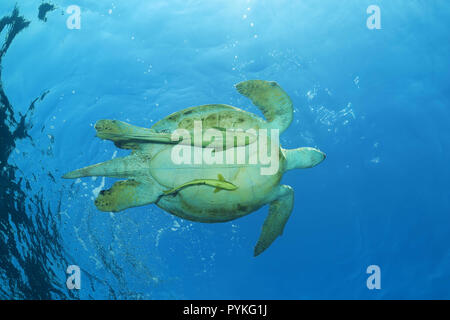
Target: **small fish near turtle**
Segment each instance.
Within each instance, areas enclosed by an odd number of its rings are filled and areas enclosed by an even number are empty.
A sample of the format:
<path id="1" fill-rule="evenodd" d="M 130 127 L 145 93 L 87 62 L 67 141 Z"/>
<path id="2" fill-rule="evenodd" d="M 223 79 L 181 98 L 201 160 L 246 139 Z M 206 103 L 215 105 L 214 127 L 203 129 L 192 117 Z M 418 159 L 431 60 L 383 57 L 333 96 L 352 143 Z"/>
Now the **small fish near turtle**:
<path id="1" fill-rule="evenodd" d="M 115 183 L 110 189 L 101 191 L 95 201 L 95 206 L 102 212 L 118 212 L 130 208 L 154 203 L 164 210 L 178 217 L 192 221 L 207 223 L 227 222 L 250 214 L 268 203 L 269 213 L 263 224 L 261 233 L 254 250 L 255 257 L 267 249 L 277 237 L 281 235 L 294 206 L 294 191 L 290 186 L 279 184 L 285 171 L 315 167 L 325 159 L 325 154 L 318 149 L 307 147 L 288 150 L 280 147 L 276 150 L 278 165 L 275 174 L 262 174 L 263 162 L 251 163 L 250 158 L 259 156 L 258 149 L 253 147 L 257 143 L 261 129 L 267 131 L 275 129 L 281 134 L 291 124 L 293 117 L 293 105 L 288 95 L 275 81 L 249 80 L 236 84 L 237 91 L 250 99 L 264 115 L 265 120 L 252 113 L 225 104 L 212 104 L 193 107 L 182 110 L 170 115 L 156 123 L 150 129 L 135 126 L 116 120 L 100 120 L 94 125 L 99 138 L 113 141 L 117 147 L 131 150 L 130 155 L 90 166 L 67 173 L 62 178 L 71 179 L 93 176 L 102 176 L 123 179 Z M 245 155 L 243 162 L 235 161 L 227 162 L 219 161 L 206 163 L 173 161 L 174 148 L 179 148 L 183 143 L 191 157 L 202 150 L 208 150 L 218 159 L 225 159 L 231 150 L 234 161 L 240 151 Z M 173 139 L 173 134 L 179 130 L 190 133 L 195 132 L 195 123 L 200 123 L 203 130 L 214 129 L 224 133 L 222 138 L 201 137 L 196 143 L 184 138 L 179 143 Z M 237 137 L 248 132 L 245 139 L 235 139 L 231 145 L 227 143 L 226 131 L 234 132 Z"/>

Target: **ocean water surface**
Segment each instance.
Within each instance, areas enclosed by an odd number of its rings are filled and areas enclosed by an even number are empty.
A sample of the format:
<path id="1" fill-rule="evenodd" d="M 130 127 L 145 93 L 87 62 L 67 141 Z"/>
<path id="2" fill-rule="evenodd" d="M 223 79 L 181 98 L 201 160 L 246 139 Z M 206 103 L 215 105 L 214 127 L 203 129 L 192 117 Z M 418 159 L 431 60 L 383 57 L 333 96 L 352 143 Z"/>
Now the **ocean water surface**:
<path id="1" fill-rule="evenodd" d="M 4 0 L 0 1 L 0 299 L 450 299 L 450 142 L 450 44 L 448 40 L 450 4 L 444 1 L 332 0 L 226 0 L 175 0 L 53 1 Z M 116 181 L 105 177 L 62 180 L 63 173 L 88 165 L 127 155 L 127 151 L 116 148 L 113 143 L 95 138 L 94 123 L 100 119 L 116 119 L 146 128 L 171 113 L 187 107 L 212 103 L 230 104 L 261 116 L 260 111 L 234 89 L 235 83 L 250 79 L 275 80 L 290 96 L 294 104 L 294 121 L 280 138 L 283 148 L 316 147 L 327 153 L 327 159 L 316 168 L 286 172 L 281 182 L 295 189 L 295 207 L 282 235 L 262 255 L 253 258 L 253 250 L 269 207 L 228 223 L 205 224 L 179 219 L 152 205 L 129 209 L 119 213 L 98 212 L 93 201 L 100 191 L 109 187 Z M 81 289 L 69 290 L 66 285 L 68 265 L 80 266 Z M 381 288 L 369 289 L 367 267 L 379 266 Z M 366 11 L 371 4 L 379 8 L 380 28 L 369 29 L 372 13 Z M 79 7 L 80 25 L 75 19 Z"/>

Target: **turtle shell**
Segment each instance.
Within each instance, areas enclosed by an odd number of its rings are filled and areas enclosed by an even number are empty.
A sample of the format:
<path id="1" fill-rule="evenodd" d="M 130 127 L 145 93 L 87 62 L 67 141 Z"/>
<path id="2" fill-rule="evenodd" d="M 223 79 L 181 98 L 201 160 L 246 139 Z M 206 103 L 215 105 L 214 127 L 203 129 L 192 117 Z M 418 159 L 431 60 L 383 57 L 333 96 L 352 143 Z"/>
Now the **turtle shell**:
<path id="1" fill-rule="evenodd" d="M 207 104 L 209 105 L 204 105 L 187 108 L 171 114 L 154 124 L 151 128 L 157 132 L 171 132 L 177 129 L 185 129 L 189 131 L 193 130 L 194 121 L 201 121 L 203 130 L 206 130 L 210 128 L 227 129 L 239 129 L 246 130 L 251 128 L 257 130 L 266 126 L 266 122 L 259 117 L 253 114 L 232 106 L 221 104 Z"/>

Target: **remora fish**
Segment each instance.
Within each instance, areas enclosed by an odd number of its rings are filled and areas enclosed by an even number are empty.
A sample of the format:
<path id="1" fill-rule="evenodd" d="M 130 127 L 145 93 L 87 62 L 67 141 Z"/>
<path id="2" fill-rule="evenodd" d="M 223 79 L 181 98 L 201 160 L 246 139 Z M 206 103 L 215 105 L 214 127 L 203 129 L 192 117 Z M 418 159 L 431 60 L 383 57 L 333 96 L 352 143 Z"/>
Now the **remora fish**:
<path id="1" fill-rule="evenodd" d="M 226 181 L 222 175 L 218 173 L 218 180 L 214 179 L 196 179 L 185 183 L 181 185 L 171 189 L 164 191 L 164 194 L 167 195 L 178 192 L 181 189 L 188 186 L 197 185 L 207 185 L 215 187 L 214 193 L 218 192 L 223 189 L 226 190 L 233 191 L 231 190 L 236 190 L 238 187 L 230 182 Z"/>

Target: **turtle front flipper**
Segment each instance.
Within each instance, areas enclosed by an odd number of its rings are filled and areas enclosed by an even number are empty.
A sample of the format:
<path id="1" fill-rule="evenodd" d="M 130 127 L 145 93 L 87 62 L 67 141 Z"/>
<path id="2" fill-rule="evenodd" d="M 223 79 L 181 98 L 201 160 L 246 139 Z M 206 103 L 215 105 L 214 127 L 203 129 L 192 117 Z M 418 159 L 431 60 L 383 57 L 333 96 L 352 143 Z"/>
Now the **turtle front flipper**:
<path id="1" fill-rule="evenodd" d="M 237 84 L 236 87 L 239 93 L 251 99 L 252 103 L 261 110 L 272 128 L 279 129 L 281 133 L 289 126 L 293 118 L 293 105 L 291 100 L 285 91 L 274 81 L 256 80 L 248 80 Z"/>
<path id="2" fill-rule="evenodd" d="M 293 209 L 294 197 L 294 193 L 292 187 L 285 185 L 279 187 L 277 197 L 275 200 L 270 203 L 269 213 L 263 225 L 261 234 L 257 243 L 254 249 L 254 256 L 257 256 L 269 247 L 278 236 L 282 235 L 284 227 Z"/>
<path id="3" fill-rule="evenodd" d="M 161 192 L 152 181 L 139 182 L 134 180 L 117 181 L 109 190 L 102 190 L 96 199 L 95 204 L 98 210 L 108 212 L 118 212 L 128 208 L 146 205 L 155 202 L 161 194 Z"/>

